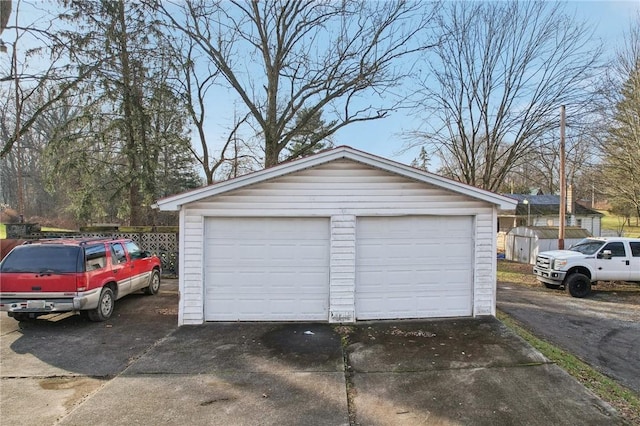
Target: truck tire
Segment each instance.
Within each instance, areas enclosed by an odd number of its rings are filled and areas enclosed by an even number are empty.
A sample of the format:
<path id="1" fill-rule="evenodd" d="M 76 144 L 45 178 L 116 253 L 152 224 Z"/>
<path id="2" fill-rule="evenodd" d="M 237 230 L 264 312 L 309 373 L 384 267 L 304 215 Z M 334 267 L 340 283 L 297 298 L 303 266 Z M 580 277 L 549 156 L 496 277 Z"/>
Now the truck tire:
<path id="1" fill-rule="evenodd" d="M 565 286 L 566 290 L 572 297 L 581 298 L 585 297 L 589 295 L 591 291 L 591 283 L 590 278 L 583 274 L 579 273 L 575 273 L 566 278 L 565 282 Z"/>
<path id="2" fill-rule="evenodd" d="M 109 287 L 104 287 L 100 295 L 98 306 L 94 309 L 87 311 L 87 315 L 90 320 L 96 322 L 100 322 L 109 319 L 113 312 L 115 299 L 113 292 Z"/>

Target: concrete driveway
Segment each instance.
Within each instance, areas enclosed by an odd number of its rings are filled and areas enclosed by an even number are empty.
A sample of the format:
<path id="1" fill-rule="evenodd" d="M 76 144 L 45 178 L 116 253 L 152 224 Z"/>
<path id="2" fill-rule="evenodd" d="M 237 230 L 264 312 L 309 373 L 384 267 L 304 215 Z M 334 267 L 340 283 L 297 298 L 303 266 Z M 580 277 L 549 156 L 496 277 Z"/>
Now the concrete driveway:
<path id="1" fill-rule="evenodd" d="M 177 307 L 178 293 L 177 280 L 163 280 L 159 294 L 152 296 L 133 294 L 115 302 L 114 314 L 110 320 L 102 323 L 93 323 L 82 319 L 79 315 L 61 314 L 31 322 L 19 323 L 4 313 L 0 313 L 0 402 L 1 424 L 54 424 L 56 420 L 64 417 L 78 405 L 120 373 L 139 358 L 156 343 L 177 328 Z"/>
<path id="2" fill-rule="evenodd" d="M 106 323 L 88 323 L 76 316 L 38 321 L 21 325 L 2 315 L 0 405 L 3 424 L 119 425 L 146 424 L 240 425 L 360 425 L 557 424 L 609 425 L 622 423 L 613 410 L 492 318 L 452 320 L 369 322 L 340 326 L 300 323 L 213 323 L 200 326 L 175 327 L 176 286 L 165 281 L 159 297 L 134 296 L 118 302 L 114 318 Z"/>
<path id="3" fill-rule="evenodd" d="M 525 287 L 502 283 L 498 283 L 497 307 L 519 321 L 536 335 L 575 355 L 611 378 L 640 394 L 640 305 L 635 302 L 636 293 L 594 291 L 590 297 L 582 299 L 572 298 L 562 291 L 545 289 L 542 285 L 538 288 Z"/>

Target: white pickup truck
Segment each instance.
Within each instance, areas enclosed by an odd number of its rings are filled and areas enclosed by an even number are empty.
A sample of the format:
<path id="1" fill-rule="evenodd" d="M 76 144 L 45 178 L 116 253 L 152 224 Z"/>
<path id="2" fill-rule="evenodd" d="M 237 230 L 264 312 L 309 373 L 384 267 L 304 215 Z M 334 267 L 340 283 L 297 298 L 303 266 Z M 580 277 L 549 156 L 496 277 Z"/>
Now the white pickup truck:
<path id="1" fill-rule="evenodd" d="M 591 290 L 591 285 L 601 281 L 624 281 L 640 283 L 640 239 L 617 237 L 615 238 L 587 238 L 566 250 L 558 250 L 542 252 L 537 257 L 533 272 L 537 279 L 547 287 L 557 289 L 563 286 L 572 297 L 587 297 Z"/>

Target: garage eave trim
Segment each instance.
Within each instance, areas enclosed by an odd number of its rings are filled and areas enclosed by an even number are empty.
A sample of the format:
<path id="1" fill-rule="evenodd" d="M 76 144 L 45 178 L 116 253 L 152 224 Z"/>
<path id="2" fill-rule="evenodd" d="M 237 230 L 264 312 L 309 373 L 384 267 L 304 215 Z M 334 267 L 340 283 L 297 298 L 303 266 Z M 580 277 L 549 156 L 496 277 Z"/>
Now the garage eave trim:
<path id="1" fill-rule="evenodd" d="M 343 146 L 331 150 L 290 162 L 280 164 L 276 166 L 236 178 L 207 186 L 165 198 L 158 201 L 153 207 L 165 211 L 179 211 L 183 205 L 216 195 L 317 166 L 322 164 L 341 159 L 348 159 L 412 179 L 434 185 L 439 187 L 493 204 L 504 210 L 516 208 L 517 200 L 455 181 L 390 160 L 348 147 Z"/>

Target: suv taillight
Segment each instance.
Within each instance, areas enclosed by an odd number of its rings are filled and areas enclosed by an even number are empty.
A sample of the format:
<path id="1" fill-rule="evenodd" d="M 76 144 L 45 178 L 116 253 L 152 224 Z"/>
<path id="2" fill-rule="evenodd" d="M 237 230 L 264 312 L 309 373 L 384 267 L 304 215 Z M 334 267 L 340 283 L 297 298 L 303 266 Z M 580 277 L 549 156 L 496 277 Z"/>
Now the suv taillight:
<path id="1" fill-rule="evenodd" d="M 88 278 L 86 274 L 78 274 L 76 278 L 76 291 L 80 292 L 87 291 L 88 289 Z"/>

